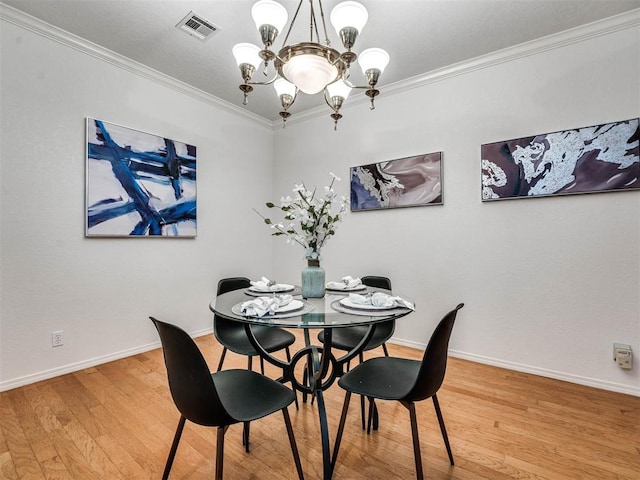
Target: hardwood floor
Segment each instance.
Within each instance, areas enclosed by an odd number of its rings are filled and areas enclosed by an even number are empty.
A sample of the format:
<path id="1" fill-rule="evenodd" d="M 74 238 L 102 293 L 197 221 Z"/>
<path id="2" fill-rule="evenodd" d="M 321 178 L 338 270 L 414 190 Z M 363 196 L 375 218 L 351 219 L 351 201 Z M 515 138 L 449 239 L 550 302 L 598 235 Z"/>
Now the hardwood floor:
<path id="1" fill-rule="evenodd" d="M 438 394 L 457 466 L 450 467 L 431 401 L 422 402 L 417 407 L 425 477 L 434 480 L 568 479 L 640 480 L 640 398 L 557 381 L 451 358 L 443 387 Z M 0 393 L 0 479 L 138 479 L 160 479 L 179 416 L 169 393 L 160 349 L 20 388 Z M 408 411 L 398 403 L 379 402 L 380 430 L 368 435 L 360 429 L 359 402 L 353 397 L 334 478 L 338 480 L 407 479 L 415 478 Z M 240 425 L 230 427 L 225 438 L 225 479 L 292 479 L 296 477 L 282 416 L 277 414 L 253 423 L 251 431 L 251 453 L 243 452 Z M 214 477 L 215 429 L 187 423 L 170 479 L 210 479 Z M 316 405 L 300 403 L 300 410 L 289 407 L 306 479 L 321 479 L 321 453 Z M 335 384 L 325 394 L 333 443 L 343 399 L 343 391 Z M 211 334 L 196 340 L 212 369 L 216 367 L 221 350 Z M 422 352 L 389 344 L 390 355 L 419 358 Z M 246 358 L 228 353 L 224 368 L 246 368 Z M 276 376 L 276 370 L 268 366 L 267 374 Z"/>

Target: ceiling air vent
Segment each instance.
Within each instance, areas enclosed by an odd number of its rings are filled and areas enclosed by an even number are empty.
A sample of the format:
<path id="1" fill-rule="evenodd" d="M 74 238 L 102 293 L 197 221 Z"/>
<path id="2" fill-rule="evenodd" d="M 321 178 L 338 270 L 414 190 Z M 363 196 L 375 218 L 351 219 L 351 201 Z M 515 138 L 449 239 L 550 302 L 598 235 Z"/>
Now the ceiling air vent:
<path id="1" fill-rule="evenodd" d="M 212 35 L 220 30 L 217 26 L 205 19 L 201 16 L 192 11 L 178 23 L 175 27 L 197 38 L 202 41 L 205 41 L 212 36 Z"/>

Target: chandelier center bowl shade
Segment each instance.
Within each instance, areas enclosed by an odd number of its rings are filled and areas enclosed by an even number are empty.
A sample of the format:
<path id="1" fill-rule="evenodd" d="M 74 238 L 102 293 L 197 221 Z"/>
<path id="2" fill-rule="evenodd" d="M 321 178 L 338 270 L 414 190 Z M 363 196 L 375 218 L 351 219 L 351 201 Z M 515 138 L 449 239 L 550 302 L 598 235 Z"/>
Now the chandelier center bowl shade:
<path id="1" fill-rule="evenodd" d="M 276 66 L 279 74 L 290 82 L 296 85 L 298 89 L 307 94 L 315 94 L 320 92 L 329 84 L 334 82 L 340 78 L 344 71 L 343 63 L 339 61 L 341 53 L 331 48 L 316 43 L 306 42 L 284 47 L 279 51 Z"/>

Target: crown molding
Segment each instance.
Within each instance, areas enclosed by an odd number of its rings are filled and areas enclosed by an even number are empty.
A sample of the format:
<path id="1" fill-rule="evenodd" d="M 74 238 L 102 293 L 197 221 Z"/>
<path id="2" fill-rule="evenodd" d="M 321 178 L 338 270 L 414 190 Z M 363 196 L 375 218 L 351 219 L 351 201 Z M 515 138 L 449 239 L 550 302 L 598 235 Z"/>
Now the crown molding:
<path id="1" fill-rule="evenodd" d="M 48 39 L 147 79 L 153 81 L 178 92 L 192 97 L 198 100 L 242 117 L 270 129 L 272 122 L 226 101 L 149 67 L 64 30 L 54 26 L 0 2 L 0 19 Z"/>
<path id="2" fill-rule="evenodd" d="M 530 56 L 534 56 L 544 52 L 583 42 L 591 39 L 640 26 L 640 9 L 635 9 L 627 12 L 574 28 L 497 51 L 422 74 L 391 84 L 380 87 L 385 97 L 438 82 Z M 322 106 L 299 113 L 287 120 L 287 124 L 293 124 L 326 114 L 326 107 Z M 361 104 L 369 103 L 370 99 L 362 92 L 349 98 L 348 102 L 341 110 L 347 110 Z M 282 127 L 281 121 L 273 120 L 272 127 Z"/>
<path id="3" fill-rule="evenodd" d="M 640 9 L 635 9 L 621 14 L 484 55 L 391 84 L 383 86 L 385 97 L 480 70 L 581 42 L 601 36 L 640 26 Z M 38 19 L 0 2 L 0 19 L 118 67 L 164 85 L 169 88 L 247 119 L 260 125 L 276 129 L 282 128 L 281 119 L 272 120 L 266 119 L 160 72 Z M 288 125 L 297 123 L 326 114 L 326 108 L 322 106 L 298 113 L 287 121 Z M 350 98 L 348 104 L 342 109 L 347 110 L 370 101 L 362 92 Z"/>

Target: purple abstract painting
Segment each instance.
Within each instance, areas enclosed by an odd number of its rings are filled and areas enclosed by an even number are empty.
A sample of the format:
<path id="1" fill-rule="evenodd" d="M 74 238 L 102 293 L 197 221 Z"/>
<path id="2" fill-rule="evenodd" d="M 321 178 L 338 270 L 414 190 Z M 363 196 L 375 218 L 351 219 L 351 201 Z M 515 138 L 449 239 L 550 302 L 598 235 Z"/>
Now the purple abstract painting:
<path id="1" fill-rule="evenodd" d="M 196 237 L 196 147 L 184 143 L 105 122 L 97 119 L 87 118 L 86 213 L 86 236 L 163 237 Z"/>
<path id="2" fill-rule="evenodd" d="M 505 141 L 482 145 L 482 201 L 503 199 L 640 189 L 639 138 L 639 119 L 629 120 Z"/>
<path id="3" fill-rule="evenodd" d="M 442 152 L 436 152 L 372 164 L 359 166 L 351 168 L 351 211 L 356 211 L 443 204 L 442 189 Z"/>

